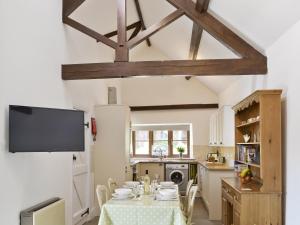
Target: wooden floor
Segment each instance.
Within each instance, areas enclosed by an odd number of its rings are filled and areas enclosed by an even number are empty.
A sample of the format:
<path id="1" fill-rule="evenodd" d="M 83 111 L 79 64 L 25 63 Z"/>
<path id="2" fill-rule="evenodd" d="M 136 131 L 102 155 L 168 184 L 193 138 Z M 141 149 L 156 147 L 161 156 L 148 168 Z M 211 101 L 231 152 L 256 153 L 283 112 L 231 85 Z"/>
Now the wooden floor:
<path id="1" fill-rule="evenodd" d="M 201 199 L 197 199 L 195 203 L 195 207 L 194 211 L 193 220 L 194 225 L 221 225 L 221 223 L 216 221 L 209 221 L 208 219 L 208 215 L 207 211 L 204 207 L 203 203 Z M 86 225 L 98 225 L 98 221 L 99 219 L 97 216 L 95 219 L 85 224 Z"/>

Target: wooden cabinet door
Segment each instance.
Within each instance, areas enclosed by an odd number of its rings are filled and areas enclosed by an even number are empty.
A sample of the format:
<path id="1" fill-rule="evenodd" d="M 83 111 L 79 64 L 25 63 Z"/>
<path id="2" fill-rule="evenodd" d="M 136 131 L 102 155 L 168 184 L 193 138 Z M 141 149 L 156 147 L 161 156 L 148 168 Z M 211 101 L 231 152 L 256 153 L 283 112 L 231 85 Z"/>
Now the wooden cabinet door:
<path id="1" fill-rule="evenodd" d="M 159 175 L 159 179 L 162 181 L 166 180 L 165 179 L 164 174 L 164 165 L 161 163 L 140 163 L 140 168 L 139 166 L 140 171 L 139 172 L 139 176 L 145 176 L 146 172 L 147 169 L 148 171 L 148 173 L 151 180 L 154 180 L 156 174 Z"/>
<path id="2" fill-rule="evenodd" d="M 212 117 L 210 117 L 209 122 L 209 146 L 212 145 L 213 141 L 212 143 Z"/>
<path id="3" fill-rule="evenodd" d="M 217 121 L 218 113 L 215 113 L 211 116 L 210 121 L 210 140 L 209 145 L 213 146 L 217 145 L 217 125 L 218 119 Z"/>
<path id="4" fill-rule="evenodd" d="M 228 222 L 227 215 L 228 210 L 227 207 L 228 203 L 226 199 L 225 200 L 224 196 L 222 196 L 222 224 L 224 225 L 228 225 L 227 220 Z"/>
<path id="5" fill-rule="evenodd" d="M 224 118 L 224 107 L 220 110 L 219 111 L 217 117 L 217 135 L 218 133 L 217 138 L 218 136 L 217 142 L 218 146 L 220 146 L 224 145 L 223 134 Z"/>
<path id="6" fill-rule="evenodd" d="M 236 210 L 234 210 L 233 213 L 233 224 L 236 225 L 240 225 L 240 213 Z"/>

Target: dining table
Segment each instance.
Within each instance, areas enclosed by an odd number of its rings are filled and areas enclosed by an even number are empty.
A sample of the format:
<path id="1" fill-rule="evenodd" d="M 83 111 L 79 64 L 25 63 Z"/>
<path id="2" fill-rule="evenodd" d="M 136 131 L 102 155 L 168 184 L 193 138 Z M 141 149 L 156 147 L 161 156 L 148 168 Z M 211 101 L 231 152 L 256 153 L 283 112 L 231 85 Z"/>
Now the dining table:
<path id="1" fill-rule="evenodd" d="M 186 225 L 186 219 L 181 209 L 181 205 L 179 193 L 178 186 L 176 186 L 177 192 L 177 198 L 170 200 L 158 200 L 155 194 L 146 195 L 142 194 L 133 198 L 124 200 L 114 199 L 113 198 L 106 202 L 102 207 L 98 225 Z"/>

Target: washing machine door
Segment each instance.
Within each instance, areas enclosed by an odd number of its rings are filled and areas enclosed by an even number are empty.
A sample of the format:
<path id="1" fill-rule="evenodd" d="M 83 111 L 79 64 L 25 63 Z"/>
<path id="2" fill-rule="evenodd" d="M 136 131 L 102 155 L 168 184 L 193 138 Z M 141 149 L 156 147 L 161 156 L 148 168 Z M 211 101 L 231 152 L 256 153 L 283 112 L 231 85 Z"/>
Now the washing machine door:
<path id="1" fill-rule="evenodd" d="M 184 175 L 182 171 L 178 170 L 175 170 L 171 172 L 169 176 L 169 179 L 175 183 L 175 184 L 180 185 L 184 182 Z"/>

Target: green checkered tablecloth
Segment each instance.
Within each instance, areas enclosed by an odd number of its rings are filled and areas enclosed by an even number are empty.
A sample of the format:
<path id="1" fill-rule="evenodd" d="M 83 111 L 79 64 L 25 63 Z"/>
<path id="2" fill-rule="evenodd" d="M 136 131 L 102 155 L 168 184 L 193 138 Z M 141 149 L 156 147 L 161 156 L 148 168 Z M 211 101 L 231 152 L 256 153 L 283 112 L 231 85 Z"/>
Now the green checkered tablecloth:
<path id="1" fill-rule="evenodd" d="M 134 200 L 110 200 L 103 206 L 99 222 L 99 225 L 186 225 L 185 218 L 181 210 L 180 204 L 180 200 L 172 201 L 158 201 L 153 199 L 153 196 L 142 196 L 141 200 L 132 199 Z"/>

